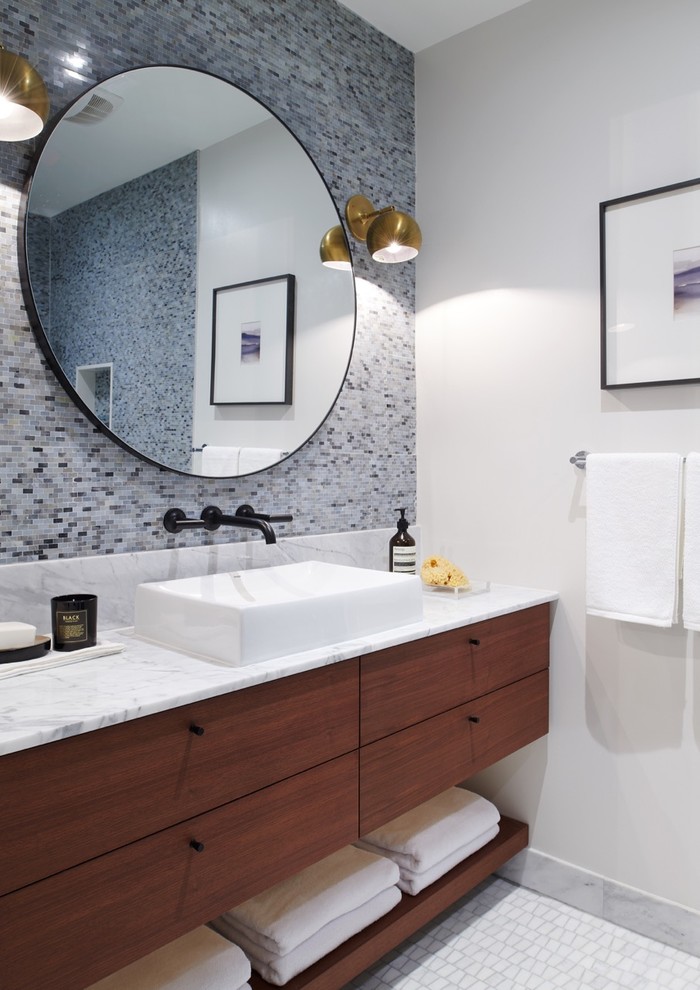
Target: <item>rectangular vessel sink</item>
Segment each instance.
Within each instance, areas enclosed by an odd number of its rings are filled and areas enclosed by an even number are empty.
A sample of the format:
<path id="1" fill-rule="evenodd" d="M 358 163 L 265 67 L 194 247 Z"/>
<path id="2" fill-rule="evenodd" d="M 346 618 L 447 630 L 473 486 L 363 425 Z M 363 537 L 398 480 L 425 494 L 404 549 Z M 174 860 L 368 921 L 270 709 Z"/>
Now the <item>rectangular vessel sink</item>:
<path id="1" fill-rule="evenodd" d="M 146 639 L 238 667 L 359 638 L 423 620 L 422 589 L 419 577 L 310 561 L 285 565 L 142 584 L 137 587 L 135 602 L 135 634 Z"/>

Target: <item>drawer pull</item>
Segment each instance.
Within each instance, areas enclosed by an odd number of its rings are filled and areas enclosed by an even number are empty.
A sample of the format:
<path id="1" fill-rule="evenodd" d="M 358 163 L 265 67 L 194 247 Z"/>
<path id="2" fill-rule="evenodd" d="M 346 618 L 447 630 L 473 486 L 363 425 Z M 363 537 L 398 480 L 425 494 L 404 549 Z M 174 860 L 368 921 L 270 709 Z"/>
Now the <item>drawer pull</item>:
<path id="1" fill-rule="evenodd" d="M 202 736 L 204 734 L 205 730 L 203 726 L 192 724 L 189 728 L 190 732 L 198 736 Z"/>
<path id="2" fill-rule="evenodd" d="M 193 839 L 189 844 L 192 849 L 199 853 L 203 852 L 205 847 L 203 843 Z"/>
<path id="3" fill-rule="evenodd" d="M 480 723 L 480 717 L 475 715 L 470 715 L 466 717 L 469 722 L 477 724 Z"/>
<path id="4" fill-rule="evenodd" d="M 470 646 L 471 645 L 478 646 L 480 645 L 480 639 L 476 638 L 469 638 L 468 642 Z"/>

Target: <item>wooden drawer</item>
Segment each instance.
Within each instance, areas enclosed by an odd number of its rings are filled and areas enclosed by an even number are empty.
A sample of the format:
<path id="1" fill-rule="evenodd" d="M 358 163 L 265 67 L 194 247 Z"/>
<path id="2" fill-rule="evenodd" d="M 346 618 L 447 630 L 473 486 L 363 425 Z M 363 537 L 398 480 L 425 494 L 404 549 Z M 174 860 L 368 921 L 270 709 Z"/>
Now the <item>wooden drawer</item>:
<path id="1" fill-rule="evenodd" d="M 413 808 L 547 732 L 548 726 L 548 671 L 542 671 L 518 682 L 360 748 L 360 834 L 364 834 Z"/>
<path id="2" fill-rule="evenodd" d="M 239 800 L 0 898 L 0 953 L 2 990 L 79 990 L 88 985 L 351 842 L 357 837 L 357 754 L 346 755 Z M 192 840 L 205 846 L 199 853 L 190 846 Z"/>
<path id="3" fill-rule="evenodd" d="M 527 678 L 484 696 L 468 705 L 470 719 L 478 718 L 479 722 L 469 721 L 472 747 L 472 764 L 469 774 L 473 775 L 547 733 L 549 725 L 549 671 L 542 671 Z"/>
<path id="4" fill-rule="evenodd" d="M 357 748 L 358 661 L 350 660 L 3 757 L 0 761 L 0 831 L 5 837 L 0 852 L 0 894 L 13 890 L 312 767 Z M 194 725 L 204 730 L 200 736 L 189 730 Z"/>
<path id="5" fill-rule="evenodd" d="M 361 713 L 360 741 L 363 745 L 431 717 L 535 672 L 547 668 L 549 663 L 549 604 L 544 604 L 362 657 L 360 681 Z"/>
<path id="6" fill-rule="evenodd" d="M 370 831 L 452 786 L 469 775 L 472 762 L 470 729 L 466 709 L 462 706 L 437 716 L 370 744 L 360 749 L 360 805 L 359 820 L 360 836 Z"/>

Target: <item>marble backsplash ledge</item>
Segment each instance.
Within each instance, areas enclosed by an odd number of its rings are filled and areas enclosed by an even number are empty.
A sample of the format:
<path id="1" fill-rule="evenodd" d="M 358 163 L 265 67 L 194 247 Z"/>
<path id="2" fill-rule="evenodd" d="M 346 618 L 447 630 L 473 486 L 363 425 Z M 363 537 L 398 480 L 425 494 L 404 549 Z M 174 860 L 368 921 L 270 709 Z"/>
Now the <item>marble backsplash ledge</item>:
<path id="1" fill-rule="evenodd" d="M 0 621 L 22 621 L 34 624 L 39 632 L 50 633 L 50 598 L 60 594 L 89 593 L 98 595 L 98 631 L 133 626 L 135 588 L 139 583 L 299 562 L 310 559 L 386 571 L 388 567 L 388 543 L 395 529 L 378 529 L 280 539 L 276 544 L 266 545 L 258 536 L 232 543 L 12 564 L 0 566 Z M 419 527 L 413 526 L 411 530 L 419 546 L 420 536 Z"/>

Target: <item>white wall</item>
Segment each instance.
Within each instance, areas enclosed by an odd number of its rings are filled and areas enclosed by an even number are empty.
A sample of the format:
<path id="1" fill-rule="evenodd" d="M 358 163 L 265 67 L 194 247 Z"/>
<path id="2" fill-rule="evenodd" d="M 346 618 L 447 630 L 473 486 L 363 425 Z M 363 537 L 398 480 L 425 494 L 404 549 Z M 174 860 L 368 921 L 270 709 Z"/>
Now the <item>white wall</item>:
<path id="1" fill-rule="evenodd" d="M 447 553 L 476 578 L 556 589 L 561 593 L 552 630 L 551 734 L 479 778 L 480 785 L 506 812 L 530 821 L 533 848 L 644 891 L 700 910 L 700 647 L 694 634 L 586 618 L 584 596 L 585 475 L 568 463 L 574 451 L 687 451 L 700 449 L 700 385 L 644 388 L 604 394 L 599 387 L 598 202 L 700 175 L 700 3 L 685 0 L 532 0 L 528 4 L 417 55 L 418 214 L 425 238 L 418 264 L 417 331 L 419 515 L 424 548 Z"/>
<path id="2" fill-rule="evenodd" d="M 327 229 L 339 221 L 326 186 L 297 140 L 274 119 L 256 126 L 202 151 L 199 158 L 199 200 L 200 222 L 198 252 L 197 321 L 194 446 L 206 444 L 295 449 L 315 431 L 334 402 L 346 371 L 353 340 L 355 300 L 351 274 L 322 267 L 319 258 L 319 242 Z M 288 274 L 296 276 L 293 403 L 288 406 L 210 405 L 212 302 L 214 288 Z"/>

